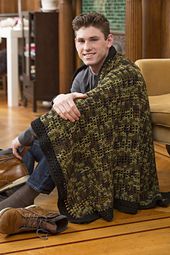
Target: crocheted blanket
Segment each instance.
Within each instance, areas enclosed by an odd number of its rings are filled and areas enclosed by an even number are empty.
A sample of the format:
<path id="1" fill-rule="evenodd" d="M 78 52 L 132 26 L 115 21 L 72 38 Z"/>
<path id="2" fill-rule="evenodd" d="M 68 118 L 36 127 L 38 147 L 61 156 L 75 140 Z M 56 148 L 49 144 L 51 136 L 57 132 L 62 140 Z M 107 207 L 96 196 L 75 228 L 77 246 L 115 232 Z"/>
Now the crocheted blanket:
<path id="1" fill-rule="evenodd" d="M 32 122 L 32 127 L 38 138 L 49 163 L 51 175 L 58 189 L 58 205 L 61 213 L 67 215 L 69 220 L 77 223 L 88 222 L 101 217 L 106 220 L 112 220 L 113 216 L 113 207 L 122 211 L 132 213 L 136 213 L 138 209 L 154 207 L 161 199 L 156 172 L 155 162 L 152 137 L 152 130 L 148 100 L 144 81 L 137 67 L 120 55 L 116 54 L 115 58 L 107 60 L 102 69 L 99 78 L 98 86 L 87 93 L 88 98 L 76 100 L 76 104 L 81 113 L 80 120 L 73 123 L 60 118 L 53 109 L 39 118 Z"/>

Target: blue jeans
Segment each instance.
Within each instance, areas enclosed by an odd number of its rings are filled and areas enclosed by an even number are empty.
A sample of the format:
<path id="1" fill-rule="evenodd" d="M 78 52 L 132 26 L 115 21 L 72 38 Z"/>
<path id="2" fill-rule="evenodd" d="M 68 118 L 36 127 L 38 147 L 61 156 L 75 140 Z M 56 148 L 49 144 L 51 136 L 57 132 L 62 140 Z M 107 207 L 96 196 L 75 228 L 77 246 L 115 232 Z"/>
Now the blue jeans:
<path id="1" fill-rule="evenodd" d="M 29 179 L 27 180 L 27 184 L 40 193 L 43 193 L 48 194 L 54 189 L 55 185 L 50 175 L 49 170 L 49 166 L 45 156 L 42 151 L 39 144 L 38 140 L 35 140 L 30 148 L 23 157 L 23 161 L 25 164 L 27 168 L 30 175 Z"/>

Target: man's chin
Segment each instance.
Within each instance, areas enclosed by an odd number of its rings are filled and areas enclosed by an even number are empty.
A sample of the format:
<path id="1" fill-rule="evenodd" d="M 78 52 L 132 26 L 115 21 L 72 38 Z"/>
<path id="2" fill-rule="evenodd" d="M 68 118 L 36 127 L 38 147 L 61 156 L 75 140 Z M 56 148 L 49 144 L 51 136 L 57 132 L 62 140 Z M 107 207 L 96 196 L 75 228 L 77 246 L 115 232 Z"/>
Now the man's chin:
<path id="1" fill-rule="evenodd" d="M 95 65 L 94 60 L 89 60 L 85 59 L 84 61 L 83 59 L 84 64 L 89 66 L 94 65 Z"/>

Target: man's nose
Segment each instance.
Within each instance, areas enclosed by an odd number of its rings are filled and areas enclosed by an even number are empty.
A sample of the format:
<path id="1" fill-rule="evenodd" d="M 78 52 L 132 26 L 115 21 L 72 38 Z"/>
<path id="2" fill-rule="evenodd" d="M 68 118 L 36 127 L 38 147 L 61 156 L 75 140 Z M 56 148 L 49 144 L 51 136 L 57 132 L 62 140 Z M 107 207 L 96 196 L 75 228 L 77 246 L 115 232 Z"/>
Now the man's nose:
<path id="1" fill-rule="evenodd" d="M 85 51 L 86 50 L 90 50 L 91 48 L 91 44 L 87 41 L 85 41 L 84 46 Z"/>

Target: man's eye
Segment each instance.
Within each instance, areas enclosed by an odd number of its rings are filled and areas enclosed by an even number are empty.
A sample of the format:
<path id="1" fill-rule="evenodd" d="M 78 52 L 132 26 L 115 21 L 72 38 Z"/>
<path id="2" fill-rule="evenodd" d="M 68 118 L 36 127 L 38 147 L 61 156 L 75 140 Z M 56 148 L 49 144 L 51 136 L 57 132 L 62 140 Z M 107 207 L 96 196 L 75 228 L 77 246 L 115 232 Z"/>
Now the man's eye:
<path id="1" fill-rule="evenodd" d="M 84 40 L 78 40 L 78 43 L 84 43 Z"/>
<path id="2" fill-rule="evenodd" d="M 92 38 L 91 41 L 98 41 L 100 39 L 96 38 Z"/>

